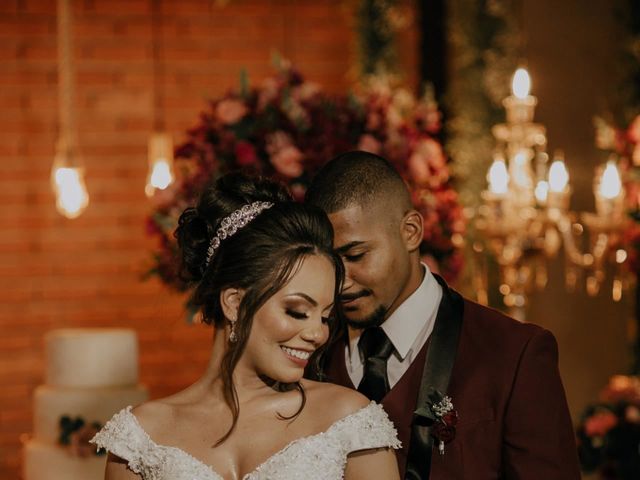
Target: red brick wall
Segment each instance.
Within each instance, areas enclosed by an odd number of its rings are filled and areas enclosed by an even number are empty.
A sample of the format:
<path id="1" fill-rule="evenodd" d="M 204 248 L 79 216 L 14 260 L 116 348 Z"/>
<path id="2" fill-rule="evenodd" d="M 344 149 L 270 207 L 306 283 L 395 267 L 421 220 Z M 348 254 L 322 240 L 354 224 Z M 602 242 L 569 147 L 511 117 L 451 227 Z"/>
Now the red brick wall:
<path id="1" fill-rule="evenodd" d="M 137 330 L 141 349 L 141 378 L 155 398 L 180 389 L 197 378 L 209 356 L 210 331 L 183 323 L 182 299 L 155 281 L 140 281 L 153 243 L 145 237 L 142 220 L 151 207 L 143 192 L 146 170 L 146 143 L 152 127 L 152 89 L 151 0 L 74 0 L 74 51 L 76 63 L 78 135 L 85 163 L 90 205 L 80 218 L 70 221 L 56 214 L 49 178 L 57 132 L 56 0 L 1 0 L 0 9 L 0 275 L 0 478 L 19 478 L 21 435 L 32 431 L 31 395 L 44 378 L 43 335 L 49 330 L 62 327 L 125 326 Z M 305 75 L 334 93 L 348 88 L 353 37 L 346 1 L 231 0 L 222 9 L 215 0 L 162 0 L 165 72 L 164 119 L 176 142 L 196 120 L 205 98 L 217 95 L 236 85 L 241 67 L 246 67 L 251 79 L 257 81 L 271 73 L 271 51 L 278 51 L 293 61 Z M 414 59 L 415 31 L 404 36 L 402 54 L 411 72 L 416 72 Z"/>

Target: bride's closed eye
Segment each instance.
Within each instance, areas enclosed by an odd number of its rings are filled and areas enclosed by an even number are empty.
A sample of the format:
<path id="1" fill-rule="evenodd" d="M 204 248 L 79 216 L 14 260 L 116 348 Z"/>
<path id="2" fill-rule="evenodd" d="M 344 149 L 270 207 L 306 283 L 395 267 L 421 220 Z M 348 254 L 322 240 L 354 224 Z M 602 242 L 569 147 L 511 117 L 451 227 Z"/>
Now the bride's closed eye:
<path id="1" fill-rule="evenodd" d="M 294 310 L 290 309 L 285 309 L 285 313 L 293 318 L 301 320 L 309 318 L 308 314 Z"/>

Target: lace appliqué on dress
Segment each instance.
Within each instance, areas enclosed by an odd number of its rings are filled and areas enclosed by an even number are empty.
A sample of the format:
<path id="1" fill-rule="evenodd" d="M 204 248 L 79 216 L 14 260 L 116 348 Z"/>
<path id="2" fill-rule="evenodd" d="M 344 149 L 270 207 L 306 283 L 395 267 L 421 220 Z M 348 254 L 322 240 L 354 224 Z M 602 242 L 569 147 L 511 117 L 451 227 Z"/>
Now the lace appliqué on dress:
<path id="1" fill-rule="evenodd" d="M 295 440 L 265 461 L 252 472 L 244 476 L 244 480 L 315 480 L 342 479 L 348 453 L 360 450 L 385 447 L 400 448 L 396 430 L 381 406 L 371 401 L 369 405 L 339 420 L 324 432 Z M 104 448 L 128 462 L 130 469 L 146 480 L 222 480 L 221 476 L 210 467 L 178 448 L 158 445 L 152 441 L 131 412 L 131 407 L 127 407 L 113 417 L 91 441 L 100 448 Z"/>

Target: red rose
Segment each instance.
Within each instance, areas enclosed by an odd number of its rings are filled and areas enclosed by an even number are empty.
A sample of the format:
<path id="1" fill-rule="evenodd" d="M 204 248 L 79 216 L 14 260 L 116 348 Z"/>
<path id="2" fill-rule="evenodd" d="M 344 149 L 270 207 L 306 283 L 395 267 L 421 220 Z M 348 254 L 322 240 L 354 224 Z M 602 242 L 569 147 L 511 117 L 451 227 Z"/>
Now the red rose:
<path id="1" fill-rule="evenodd" d="M 440 420 L 434 424 L 432 434 L 434 438 L 446 444 L 455 439 L 456 433 L 456 428 L 458 417 L 456 410 L 451 410 L 442 416 Z"/>
<path id="2" fill-rule="evenodd" d="M 236 162 L 241 166 L 247 166 L 255 164 L 258 160 L 256 152 L 254 146 L 248 142 L 244 141 L 239 141 L 235 147 L 235 152 Z"/>
<path id="3" fill-rule="evenodd" d="M 446 444 L 450 442 L 455 438 L 456 434 L 456 430 L 455 426 L 448 425 L 443 422 L 437 422 L 433 427 L 433 431 L 432 435 L 438 440 L 443 442 Z"/>
<path id="4" fill-rule="evenodd" d="M 441 422 L 450 427 L 454 427 L 457 425 L 458 417 L 457 413 L 454 409 L 445 414 L 442 419 Z"/>

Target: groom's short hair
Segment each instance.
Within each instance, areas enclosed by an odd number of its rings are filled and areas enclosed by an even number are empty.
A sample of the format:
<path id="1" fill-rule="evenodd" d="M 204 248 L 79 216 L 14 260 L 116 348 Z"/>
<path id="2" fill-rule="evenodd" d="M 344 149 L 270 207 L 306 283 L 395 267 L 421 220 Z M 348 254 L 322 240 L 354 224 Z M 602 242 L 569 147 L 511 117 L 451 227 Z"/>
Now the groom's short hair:
<path id="1" fill-rule="evenodd" d="M 411 208 L 410 194 L 404 181 L 392 164 L 385 159 L 375 154 L 363 151 L 351 151 L 339 155 L 323 166 L 313 179 L 305 195 L 305 201 L 321 208 L 327 213 L 333 213 L 354 205 L 366 205 L 380 200 L 389 201 L 401 201 L 404 210 Z"/>

